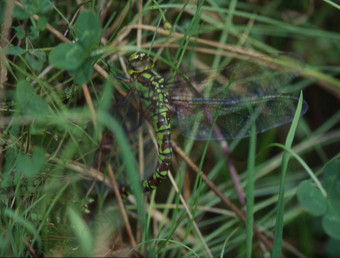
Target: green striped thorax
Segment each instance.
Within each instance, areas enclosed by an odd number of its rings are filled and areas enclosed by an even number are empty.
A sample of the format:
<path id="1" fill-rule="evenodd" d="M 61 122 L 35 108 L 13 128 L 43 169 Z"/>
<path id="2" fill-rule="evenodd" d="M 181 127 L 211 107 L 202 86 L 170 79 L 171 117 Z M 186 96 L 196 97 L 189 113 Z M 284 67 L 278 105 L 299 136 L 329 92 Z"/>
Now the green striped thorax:
<path id="1" fill-rule="evenodd" d="M 135 88 L 141 97 L 142 101 L 146 108 L 150 108 L 149 110 L 152 114 L 157 111 L 160 107 L 163 107 L 168 104 L 168 93 L 165 89 L 164 78 L 154 70 L 154 64 L 152 60 L 146 53 L 141 51 L 137 51 L 131 55 L 128 60 L 128 64 L 127 69 L 130 76 L 134 79 L 135 83 Z"/>

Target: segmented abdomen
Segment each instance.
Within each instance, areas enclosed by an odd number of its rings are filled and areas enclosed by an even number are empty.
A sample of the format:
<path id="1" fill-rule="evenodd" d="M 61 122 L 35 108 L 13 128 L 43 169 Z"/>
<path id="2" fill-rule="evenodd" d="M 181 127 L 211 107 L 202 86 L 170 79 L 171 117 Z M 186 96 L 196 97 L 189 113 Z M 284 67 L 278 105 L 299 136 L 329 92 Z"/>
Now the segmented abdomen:
<path id="1" fill-rule="evenodd" d="M 144 192 L 153 191 L 167 176 L 172 154 L 171 140 L 170 133 L 170 118 L 168 94 L 164 88 L 164 79 L 154 71 L 150 70 L 136 76 L 136 89 L 145 108 L 150 112 L 152 125 L 155 132 L 158 148 L 158 160 L 155 171 L 152 176 L 142 182 L 142 185 Z M 124 187 L 120 190 L 125 194 L 130 190 Z"/>

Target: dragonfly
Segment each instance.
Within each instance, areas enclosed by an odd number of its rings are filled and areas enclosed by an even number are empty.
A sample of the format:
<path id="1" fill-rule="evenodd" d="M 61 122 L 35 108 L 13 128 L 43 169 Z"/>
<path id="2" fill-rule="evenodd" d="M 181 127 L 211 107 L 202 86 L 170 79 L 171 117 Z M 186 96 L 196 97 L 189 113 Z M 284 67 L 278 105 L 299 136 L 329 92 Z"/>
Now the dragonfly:
<path id="1" fill-rule="evenodd" d="M 272 93 L 283 84 L 291 80 L 302 66 L 302 61 L 297 58 L 291 62 L 292 66 L 288 69 L 281 66 L 284 59 L 280 58 L 272 60 L 270 68 L 257 64 L 246 65 L 237 68 L 237 72 L 230 86 L 230 91 L 225 98 L 221 98 L 226 86 L 226 78 L 235 71 L 236 67 L 231 66 L 223 73 L 225 78 L 219 78 L 220 71 L 214 72 L 215 76 L 206 80 L 197 78 L 201 85 L 194 85 L 186 79 L 170 83 L 159 73 L 155 71 L 153 61 L 145 52 L 137 51 L 128 57 L 127 70 L 134 84 L 133 90 L 136 91 L 144 109 L 148 111 L 150 119 L 156 138 L 158 150 L 158 160 L 153 174 L 148 178 L 142 181 L 142 188 L 144 192 L 155 190 L 167 176 L 173 152 L 171 144 L 171 127 L 178 127 L 185 136 L 200 140 L 210 140 L 233 139 L 249 137 L 251 133 L 251 125 L 255 125 L 257 134 L 290 122 L 294 116 L 298 101 L 296 97 L 286 94 Z M 211 88 L 212 95 L 205 97 L 203 91 L 213 79 L 214 84 Z M 120 187 L 121 193 L 125 196 L 129 195 L 130 189 L 127 184 Z M 218 110 L 218 115 L 215 122 L 216 129 L 214 134 L 209 133 L 213 125 L 212 118 Z M 303 101 L 301 116 L 307 111 L 308 107 L 307 101 Z M 255 76 L 248 77 L 250 69 Z M 197 74 L 204 74 L 203 71 Z"/>

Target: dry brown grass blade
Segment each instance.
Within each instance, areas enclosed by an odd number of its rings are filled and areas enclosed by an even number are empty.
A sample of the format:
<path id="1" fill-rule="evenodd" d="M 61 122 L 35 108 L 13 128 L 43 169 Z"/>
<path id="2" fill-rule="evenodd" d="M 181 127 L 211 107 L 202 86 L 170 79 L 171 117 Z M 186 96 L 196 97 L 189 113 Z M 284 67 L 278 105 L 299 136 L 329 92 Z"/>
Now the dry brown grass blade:
<path id="1" fill-rule="evenodd" d="M 122 216 L 126 229 L 128 236 L 130 240 L 131 246 L 134 247 L 136 246 L 136 241 L 133 235 L 131 226 L 128 219 L 127 213 L 124 206 L 119 189 L 119 186 L 115 178 L 114 173 L 110 164 L 108 167 L 108 175 L 110 179 L 118 204 L 120 212 Z"/>

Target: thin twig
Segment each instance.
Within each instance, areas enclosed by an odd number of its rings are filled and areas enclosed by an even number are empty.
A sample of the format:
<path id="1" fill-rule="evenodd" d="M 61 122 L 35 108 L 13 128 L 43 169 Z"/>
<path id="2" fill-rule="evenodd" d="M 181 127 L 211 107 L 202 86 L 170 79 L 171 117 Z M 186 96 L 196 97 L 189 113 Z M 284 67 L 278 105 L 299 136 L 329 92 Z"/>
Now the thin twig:
<path id="1" fill-rule="evenodd" d="M 131 246 L 134 248 L 136 246 L 136 242 L 133 235 L 131 226 L 129 222 L 128 218 L 123 201 L 122 200 L 119 189 L 119 186 L 115 178 L 111 165 L 109 165 L 108 168 L 108 175 L 110 179 L 118 204 L 120 212 L 122 216 L 126 229 L 128 236 L 130 240 Z"/>

